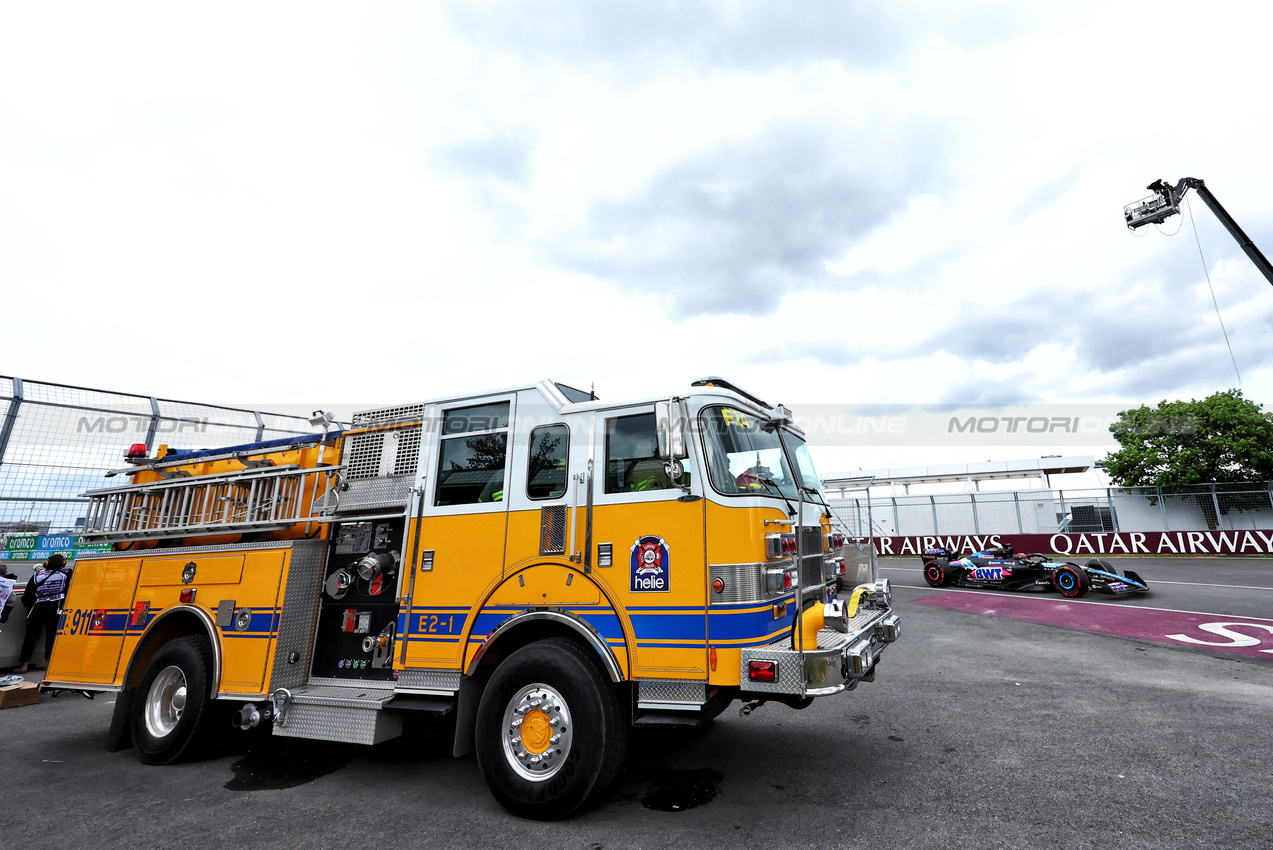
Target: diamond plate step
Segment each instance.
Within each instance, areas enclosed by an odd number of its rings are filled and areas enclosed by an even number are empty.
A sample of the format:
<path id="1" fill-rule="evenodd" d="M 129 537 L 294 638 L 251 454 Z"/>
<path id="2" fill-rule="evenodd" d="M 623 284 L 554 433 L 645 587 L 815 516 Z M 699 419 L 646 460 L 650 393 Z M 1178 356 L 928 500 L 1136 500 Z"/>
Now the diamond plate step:
<path id="1" fill-rule="evenodd" d="M 273 734 L 282 737 L 293 737 L 372 745 L 400 736 L 402 732 L 402 714 L 382 710 L 395 696 L 392 688 L 368 687 L 366 682 L 353 685 L 311 685 L 294 690 L 280 722 L 279 715 L 275 716 Z"/>

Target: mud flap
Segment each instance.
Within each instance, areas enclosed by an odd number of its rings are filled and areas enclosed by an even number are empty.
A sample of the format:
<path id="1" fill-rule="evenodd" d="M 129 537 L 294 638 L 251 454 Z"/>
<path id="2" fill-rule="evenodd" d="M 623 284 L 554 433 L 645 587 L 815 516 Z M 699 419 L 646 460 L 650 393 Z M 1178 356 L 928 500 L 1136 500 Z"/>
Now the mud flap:
<path id="1" fill-rule="evenodd" d="M 130 690 L 117 693 L 107 740 L 107 752 L 117 752 L 133 746 L 131 727 L 131 704 L 134 692 Z"/>
<path id="2" fill-rule="evenodd" d="M 466 676 L 461 679 L 457 702 L 455 734 L 453 748 L 453 757 L 465 756 L 475 750 L 475 730 L 478 707 L 486 684 L 490 677 L 491 668 L 473 676 Z"/>

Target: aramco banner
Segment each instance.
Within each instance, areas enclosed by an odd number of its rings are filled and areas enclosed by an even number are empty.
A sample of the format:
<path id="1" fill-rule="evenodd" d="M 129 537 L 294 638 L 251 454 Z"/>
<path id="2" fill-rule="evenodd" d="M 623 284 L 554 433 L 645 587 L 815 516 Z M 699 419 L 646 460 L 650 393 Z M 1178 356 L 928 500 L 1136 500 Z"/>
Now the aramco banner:
<path id="1" fill-rule="evenodd" d="M 969 553 L 1010 544 L 1016 552 L 1038 552 L 1069 556 L 1126 555 L 1154 556 L 1165 555 L 1273 555 L 1273 530 L 1217 530 L 1213 531 L 1127 532 L 903 536 L 877 537 L 875 542 L 878 553 L 883 556 L 920 556 L 926 549 L 937 547 Z"/>

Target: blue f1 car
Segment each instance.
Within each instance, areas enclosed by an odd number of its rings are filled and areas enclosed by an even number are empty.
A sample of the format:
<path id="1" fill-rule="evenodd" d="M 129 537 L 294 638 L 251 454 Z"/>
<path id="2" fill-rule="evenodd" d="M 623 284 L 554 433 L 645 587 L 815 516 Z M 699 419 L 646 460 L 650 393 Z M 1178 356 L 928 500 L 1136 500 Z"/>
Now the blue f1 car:
<path id="1" fill-rule="evenodd" d="M 1084 567 L 1070 562 L 1057 562 L 1042 554 L 1015 554 L 1010 545 L 962 556 L 958 553 L 942 548 L 926 549 L 923 558 L 925 580 L 933 587 L 953 586 L 1010 590 L 1041 589 L 1054 589 L 1065 597 L 1076 598 L 1085 595 L 1089 590 L 1113 594 L 1122 594 L 1148 591 L 1147 583 L 1135 572 L 1126 569 L 1121 574 L 1109 561 L 1091 558 Z"/>

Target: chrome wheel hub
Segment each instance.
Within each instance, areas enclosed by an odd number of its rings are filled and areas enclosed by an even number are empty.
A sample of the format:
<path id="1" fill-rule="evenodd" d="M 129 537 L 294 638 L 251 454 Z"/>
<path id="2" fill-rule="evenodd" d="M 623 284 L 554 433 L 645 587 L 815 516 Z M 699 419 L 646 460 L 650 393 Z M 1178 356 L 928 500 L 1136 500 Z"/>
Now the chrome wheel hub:
<path id="1" fill-rule="evenodd" d="M 183 671 L 178 666 L 170 666 L 163 669 L 154 679 L 147 695 L 144 710 L 144 719 L 147 730 L 153 737 L 160 739 L 170 734 L 175 728 L 180 720 L 186 706 L 187 692 L 187 682 Z"/>
<path id="2" fill-rule="evenodd" d="M 570 751 L 573 735 L 573 726 L 568 706 L 559 691 L 545 684 L 533 684 L 522 688 L 510 700 L 504 712 L 502 741 L 504 754 L 509 763 L 519 775 L 531 781 L 544 781 L 555 775 L 565 763 Z"/>

